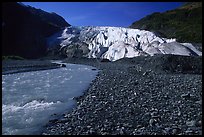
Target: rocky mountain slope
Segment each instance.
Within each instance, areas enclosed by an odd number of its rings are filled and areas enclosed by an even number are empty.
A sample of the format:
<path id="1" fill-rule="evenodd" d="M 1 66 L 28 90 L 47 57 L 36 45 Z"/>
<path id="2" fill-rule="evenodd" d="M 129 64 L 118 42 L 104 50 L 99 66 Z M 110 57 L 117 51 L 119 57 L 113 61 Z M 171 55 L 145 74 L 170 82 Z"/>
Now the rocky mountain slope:
<path id="1" fill-rule="evenodd" d="M 139 20 L 134 22 L 130 27 L 131 28 L 142 29 L 155 32 L 163 37 L 170 38 L 176 38 L 178 42 L 202 43 L 202 2 L 189 2 L 184 4 L 184 5 L 173 10 L 170 10 L 162 13 L 156 12 L 143 18 Z"/>
<path id="2" fill-rule="evenodd" d="M 26 6 L 20 3 L 10 2 L 5 2 L 3 3 L 2 4 L 2 52 L 4 56 L 11 55 L 16 55 L 21 56 L 25 58 L 38 58 L 45 55 L 46 53 L 46 37 L 47 37 L 59 31 L 65 27 L 70 26 L 62 17 L 54 13 L 49 13 L 42 10 L 33 8 L 34 7 Z"/>

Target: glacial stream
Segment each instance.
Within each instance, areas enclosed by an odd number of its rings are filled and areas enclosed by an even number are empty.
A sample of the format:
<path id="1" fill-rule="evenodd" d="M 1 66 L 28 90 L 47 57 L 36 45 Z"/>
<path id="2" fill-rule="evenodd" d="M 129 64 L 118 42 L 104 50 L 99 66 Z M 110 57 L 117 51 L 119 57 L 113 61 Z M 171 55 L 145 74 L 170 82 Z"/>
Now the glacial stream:
<path id="1" fill-rule="evenodd" d="M 2 75 L 2 135 L 37 135 L 41 133 L 45 125 L 52 119 L 72 109 L 76 104 L 72 97 L 74 97 L 82 95 L 84 91 L 88 88 L 90 84 L 95 78 L 99 70 L 94 70 L 93 71 L 94 67 L 84 65 L 66 64 L 66 67 L 55 69 L 46 70 L 29 72 L 18 73 L 14 74 Z"/>

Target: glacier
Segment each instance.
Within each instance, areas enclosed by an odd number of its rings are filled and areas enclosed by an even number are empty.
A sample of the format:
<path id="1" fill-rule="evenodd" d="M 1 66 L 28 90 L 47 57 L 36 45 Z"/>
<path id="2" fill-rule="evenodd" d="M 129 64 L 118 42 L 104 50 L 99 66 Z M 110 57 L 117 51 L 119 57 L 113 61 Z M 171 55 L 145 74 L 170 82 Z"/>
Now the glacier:
<path id="1" fill-rule="evenodd" d="M 69 111 L 76 105 L 72 97 L 76 97 L 82 95 L 84 91 L 88 88 L 91 82 L 95 78 L 98 73 L 98 69 L 93 71 L 94 67 L 83 65 L 70 64 L 66 64 L 66 67 L 54 69 L 37 71 L 29 72 L 18 73 L 14 74 L 2 75 L 2 135 L 34 135 L 42 133 L 43 126 L 50 121 L 60 117 L 62 113 Z M 56 63 L 60 63 L 59 61 L 55 61 Z"/>
<path id="2" fill-rule="evenodd" d="M 170 54 L 187 56 L 191 56 L 193 55 L 198 56 L 202 56 L 202 52 L 198 51 L 191 43 L 181 43 L 177 42 L 175 38 L 168 39 L 157 36 L 155 33 L 148 31 L 144 30 L 127 28 L 119 27 L 110 27 L 106 26 L 102 27 L 96 26 L 84 26 L 80 27 L 76 26 L 70 26 L 59 32 L 47 38 L 47 42 L 49 49 L 59 46 L 58 50 L 66 49 L 64 53 L 68 55 L 68 51 L 72 46 L 77 44 L 81 46 L 83 42 L 89 51 L 85 56 L 89 58 L 97 58 L 108 59 L 111 61 L 115 61 L 122 58 L 130 58 L 143 55 L 145 56 L 149 55 L 152 56 L 156 54 Z"/>

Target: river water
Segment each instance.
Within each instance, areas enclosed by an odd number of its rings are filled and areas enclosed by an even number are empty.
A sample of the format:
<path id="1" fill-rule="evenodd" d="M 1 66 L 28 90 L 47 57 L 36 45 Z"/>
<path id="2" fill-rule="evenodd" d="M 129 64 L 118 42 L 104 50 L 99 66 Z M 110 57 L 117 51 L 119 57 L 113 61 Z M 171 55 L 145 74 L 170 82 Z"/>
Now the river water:
<path id="1" fill-rule="evenodd" d="M 90 84 L 95 78 L 99 70 L 94 70 L 93 71 L 94 67 L 83 65 L 70 64 L 66 64 L 66 68 L 62 68 L 46 70 L 29 72 L 18 73 L 14 74 L 2 75 L 2 135 L 37 135 L 42 132 L 43 128 L 50 120 L 54 119 L 58 116 L 65 112 L 70 111 L 76 104 L 72 97 L 74 97 L 82 95 L 84 91 L 88 88 Z"/>

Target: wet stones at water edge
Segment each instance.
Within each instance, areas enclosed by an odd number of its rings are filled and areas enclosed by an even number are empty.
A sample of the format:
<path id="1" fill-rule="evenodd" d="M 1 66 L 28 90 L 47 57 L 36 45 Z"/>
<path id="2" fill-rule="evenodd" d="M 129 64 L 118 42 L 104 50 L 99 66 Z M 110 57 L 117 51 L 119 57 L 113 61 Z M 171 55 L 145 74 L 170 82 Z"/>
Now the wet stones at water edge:
<path id="1" fill-rule="evenodd" d="M 60 67 L 66 67 L 66 65 L 64 64 L 60 64 Z"/>

